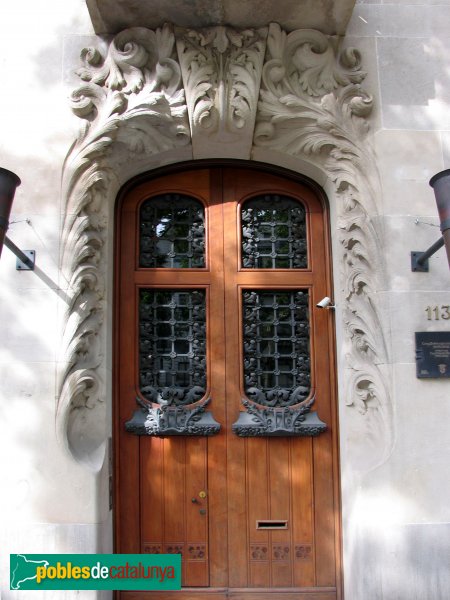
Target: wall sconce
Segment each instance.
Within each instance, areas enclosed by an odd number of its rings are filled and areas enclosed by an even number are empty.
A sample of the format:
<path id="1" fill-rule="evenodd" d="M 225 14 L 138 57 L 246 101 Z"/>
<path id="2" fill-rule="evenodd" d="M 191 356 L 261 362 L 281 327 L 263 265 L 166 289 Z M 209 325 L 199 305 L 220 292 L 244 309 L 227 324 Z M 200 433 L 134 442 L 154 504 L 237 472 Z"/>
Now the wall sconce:
<path id="1" fill-rule="evenodd" d="M 14 173 L 6 169 L 0 167 L 0 257 L 4 245 L 8 247 L 17 257 L 16 270 L 34 270 L 34 265 L 35 251 L 22 251 L 5 235 L 9 225 L 9 218 L 16 189 L 21 183 L 20 178 Z"/>
<path id="2" fill-rule="evenodd" d="M 1 254 L 5 238 L 9 223 L 9 218 L 14 197 L 16 189 L 21 183 L 20 178 L 14 173 L 4 168 L 0 168 L 0 257 Z"/>
<path id="3" fill-rule="evenodd" d="M 434 190 L 437 207 L 440 220 L 440 228 L 443 236 L 438 240 L 424 252 L 411 252 L 411 270 L 417 272 L 429 272 L 428 258 L 445 245 L 446 249 L 448 262 L 450 268 L 450 168 L 438 173 L 431 178 L 429 184 Z"/>

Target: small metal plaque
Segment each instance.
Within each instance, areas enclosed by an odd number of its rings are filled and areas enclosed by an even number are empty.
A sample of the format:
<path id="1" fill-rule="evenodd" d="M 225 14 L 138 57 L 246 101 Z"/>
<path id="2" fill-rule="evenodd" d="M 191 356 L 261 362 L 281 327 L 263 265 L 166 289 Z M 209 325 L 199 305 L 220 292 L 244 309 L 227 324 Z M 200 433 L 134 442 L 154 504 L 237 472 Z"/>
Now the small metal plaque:
<path id="1" fill-rule="evenodd" d="M 17 256 L 16 261 L 16 270 L 20 271 L 25 270 L 34 270 L 35 260 L 35 254 L 36 254 L 34 250 L 25 250 L 20 252 L 20 256 Z"/>
<path id="2" fill-rule="evenodd" d="M 416 346 L 416 370 L 417 378 L 450 378 L 450 332 L 415 332 Z"/>

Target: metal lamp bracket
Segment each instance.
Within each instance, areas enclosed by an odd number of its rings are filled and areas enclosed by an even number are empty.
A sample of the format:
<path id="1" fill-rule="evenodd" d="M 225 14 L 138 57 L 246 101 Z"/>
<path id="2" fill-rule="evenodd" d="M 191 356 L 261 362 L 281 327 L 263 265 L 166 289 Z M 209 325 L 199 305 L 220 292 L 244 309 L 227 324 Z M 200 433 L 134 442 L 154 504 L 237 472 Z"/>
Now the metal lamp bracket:
<path id="1" fill-rule="evenodd" d="M 20 271 L 29 270 L 34 271 L 36 251 L 34 250 L 25 250 L 23 251 L 16 246 L 8 236 L 5 236 L 4 240 L 4 244 L 9 250 L 15 254 L 17 258 L 16 263 L 16 270 Z"/>
<path id="2" fill-rule="evenodd" d="M 34 270 L 35 262 L 35 256 L 36 252 L 33 250 L 24 250 L 23 253 L 27 260 L 23 261 L 21 258 L 17 257 L 16 262 L 16 270 L 20 271 L 21 270 Z"/>
<path id="3" fill-rule="evenodd" d="M 414 272 L 429 272 L 429 263 L 428 259 L 444 245 L 444 238 L 442 237 L 438 240 L 424 252 L 418 251 L 411 251 L 411 270 Z"/>

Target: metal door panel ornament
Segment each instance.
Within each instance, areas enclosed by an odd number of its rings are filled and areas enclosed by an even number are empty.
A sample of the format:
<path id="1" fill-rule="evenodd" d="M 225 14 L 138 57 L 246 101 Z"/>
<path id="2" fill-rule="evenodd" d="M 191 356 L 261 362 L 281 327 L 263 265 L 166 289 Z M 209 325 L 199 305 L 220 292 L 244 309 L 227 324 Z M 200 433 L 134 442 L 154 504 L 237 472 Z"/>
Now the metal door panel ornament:
<path id="1" fill-rule="evenodd" d="M 210 397 L 194 407 L 176 406 L 172 406 L 168 405 L 155 407 L 142 401 L 139 397 L 135 399 L 140 408 L 134 412 L 133 416 L 125 425 L 125 429 L 130 433 L 137 435 L 164 436 L 189 435 L 212 436 L 220 431 L 220 425 L 214 418 L 211 412 L 205 411 L 205 407 L 210 401 Z"/>
<path id="2" fill-rule="evenodd" d="M 242 208 L 241 215 L 242 237 L 242 266 L 246 268 L 259 269 L 259 268 L 270 269 L 284 268 L 291 269 L 305 269 L 308 265 L 306 227 L 305 207 L 299 202 L 286 196 L 275 194 L 266 194 L 246 201 Z"/>
<path id="3" fill-rule="evenodd" d="M 243 290 L 243 314 L 244 380 L 246 397 L 242 401 L 245 410 L 241 412 L 237 421 L 232 427 L 234 434 L 243 437 L 268 436 L 316 436 L 326 430 L 327 426 L 320 420 L 315 412 L 310 412 L 315 396 L 307 400 L 311 392 L 311 382 L 309 324 L 309 294 L 307 289 L 297 290 Z"/>
<path id="4" fill-rule="evenodd" d="M 138 435 L 166 436 L 171 435 L 213 435 L 221 429 L 210 412 L 205 411 L 205 406 L 210 402 L 210 398 L 203 399 L 206 393 L 206 298 L 205 291 L 201 289 L 163 289 L 141 288 L 139 295 L 139 379 L 140 389 L 143 399 L 137 396 L 136 401 L 139 407 L 125 426 L 128 432 Z"/>
<path id="5" fill-rule="evenodd" d="M 140 208 L 140 243 L 139 264 L 140 268 L 205 268 L 205 236 L 204 207 L 200 202 L 188 196 L 181 194 L 168 193 L 153 197 L 145 201 Z"/>
<path id="6" fill-rule="evenodd" d="M 327 430 L 327 426 L 324 422 L 320 420 L 316 412 L 309 412 L 314 401 L 314 397 L 306 404 L 302 405 L 298 408 L 287 407 L 279 408 L 270 407 L 268 408 L 259 408 L 253 403 L 243 398 L 242 403 L 247 410 L 240 412 L 237 422 L 232 425 L 233 432 L 240 437 L 276 437 L 307 436 L 314 437 Z"/>

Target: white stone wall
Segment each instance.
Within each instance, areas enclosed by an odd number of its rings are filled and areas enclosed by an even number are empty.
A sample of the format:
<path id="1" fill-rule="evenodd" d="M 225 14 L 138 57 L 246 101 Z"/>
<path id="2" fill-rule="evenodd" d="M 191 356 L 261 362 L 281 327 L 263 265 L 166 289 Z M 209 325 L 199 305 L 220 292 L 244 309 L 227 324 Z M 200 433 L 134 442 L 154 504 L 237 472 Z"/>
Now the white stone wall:
<path id="1" fill-rule="evenodd" d="M 0 166 L 16 172 L 23 181 L 16 194 L 8 236 L 22 249 L 34 249 L 36 253 L 36 271 L 20 272 L 15 269 L 16 258 L 5 246 L 0 262 L 0 321 L 1 325 L 0 364 L 0 593 L 2 600 L 25 598 L 38 592 L 9 592 L 9 553 L 94 552 L 111 551 L 111 532 L 106 473 L 107 465 L 98 473 L 93 473 L 79 466 L 64 450 L 55 437 L 56 378 L 59 347 L 59 325 L 66 306 L 66 283 L 58 271 L 61 216 L 61 175 L 64 159 L 79 127 L 69 109 L 63 69 L 64 52 L 72 40 L 92 32 L 85 4 L 80 0 L 47 0 L 41 1 L 4 2 L 0 23 Z M 38 593 L 39 597 L 70 598 L 78 594 L 60 592 L 55 594 Z"/>
<path id="2" fill-rule="evenodd" d="M 450 445 L 448 426 L 450 419 L 450 380 L 420 380 L 416 378 L 414 331 L 450 331 L 450 320 L 428 320 L 427 307 L 450 304 L 450 276 L 444 248 L 430 258 L 430 273 L 412 273 L 410 267 L 410 251 L 427 249 L 440 235 L 433 191 L 428 182 L 432 175 L 449 167 L 450 85 L 449 31 L 450 27 L 450 3 L 445 1 L 368 1 L 357 2 L 349 27 L 347 43 L 361 49 L 369 72 L 367 85 L 375 96 L 374 143 L 382 188 L 380 228 L 384 231 L 387 269 L 386 290 L 382 291 L 385 321 L 390 329 L 390 354 L 393 372 L 394 444 L 390 458 L 381 466 L 369 472 L 352 468 L 354 458 L 345 453 L 345 408 L 341 408 L 343 454 L 342 466 L 344 540 L 344 569 L 347 598 L 361 600 L 443 600 L 449 596 L 450 582 L 448 559 L 450 552 L 450 482 L 448 460 Z M 364 439 L 360 451 L 364 453 Z"/>
<path id="3" fill-rule="evenodd" d="M 387 461 L 368 472 L 371 448 L 370 431 L 358 429 L 361 416 L 346 404 L 343 389 L 340 396 L 344 569 L 346 600 L 444 600 L 449 597 L 450 503 L 449 451 L 450 387 L 448 381 L 417 380 L 415 374 L 414 331 L 449 330 L 449 321 L 428 321 L 426 307 L 450 304 L 450 277 L 443 248 L 430 261 L 429 274 L 410 272 L 410 250 L 424 250 L 439 237 L 434 196 L 427 180 L 435 173 L 450 166 L 449 2 L 383 2 L 357 3 L 345 43 L 360 48 L 368 75 L 364 86 L 375 95 L 375 111 L 371 119 L 376 160 L 381 182 L 380 215 L 376 220 L 386 251 L 385 289 L 377 291 L 388 339 L 389 363 L 393 376 L 394 447 Z M 107 455 L 100 447 L 97 470 L 79 466 L 56 439 L 57 376 L 63 365 L 58 364 L 61 325 L 67 305 L 67 283 L 58 269 L 62 205 L 60 179 L 65 156 L 80 127 L 68 108 L 67 97 L 74 86 L 79 49 L 95 40 L 85 4 L 79 0 L 46 0 L 44 4 L 23 0 L 3 7 L 0 25 L 0 69 L 2 80 L 0 99 L 0 165 L 16 172 L 22 179 L 13 208 L 9 236 L 22 249 L 36 249 L 36 271 L 16 272 L 14 256 L 5 247 L 0 262 L 0 321 L 2 329 L 0 352 L 0 559 L 0 587 L 2 600 L 27 597 L 8 590 L 10 552 L 111 552 L 111 514 L 108 509 Z M 47 598 L 72 598 L 77 593 L 38 594 Z M 335 282 L 339 280 L 339 264 L 335 264 Z"/>

